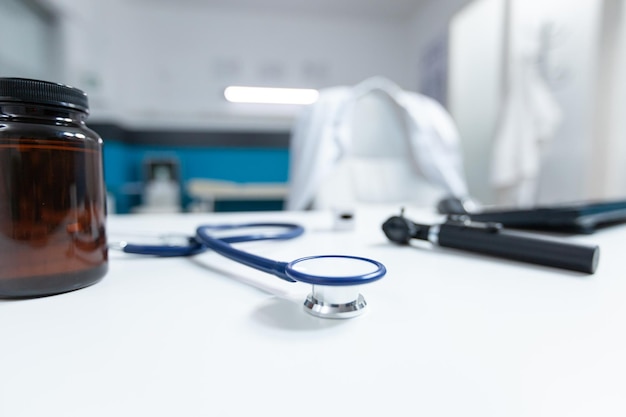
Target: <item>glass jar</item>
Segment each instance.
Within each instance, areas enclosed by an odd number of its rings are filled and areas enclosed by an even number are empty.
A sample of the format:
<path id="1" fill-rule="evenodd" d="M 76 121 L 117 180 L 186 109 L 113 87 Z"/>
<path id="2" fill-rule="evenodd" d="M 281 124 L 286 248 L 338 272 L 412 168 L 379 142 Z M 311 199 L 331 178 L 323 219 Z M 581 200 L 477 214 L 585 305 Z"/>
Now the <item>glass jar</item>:
<path id="1" fill-rule="evenodd" d="M 98 282 L 108 271 L 108 259 L 105 224 L 106 220 L 106 193 L 103 179 L 101 138 L 84 124 L 89 112 L 87 96 L 80 90 L 69 86 L 45 81 L 17 78 L 0 78 L 0 298 L 37 297 L 75 290 Z"/>

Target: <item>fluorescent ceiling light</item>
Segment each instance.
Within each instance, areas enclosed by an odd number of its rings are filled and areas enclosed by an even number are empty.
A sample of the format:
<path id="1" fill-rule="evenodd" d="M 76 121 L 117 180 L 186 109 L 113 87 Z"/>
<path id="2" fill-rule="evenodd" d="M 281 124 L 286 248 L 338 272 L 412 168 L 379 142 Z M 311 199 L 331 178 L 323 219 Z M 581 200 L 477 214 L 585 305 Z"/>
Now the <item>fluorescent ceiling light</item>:
<path id="1" fill-rule="evenodd" d="M 317 99 L 319 94 L 317 90 L 311 89 L 281 88 L 250 87 L 238 86 L 230 86 L 225 89 L 224 94 L 225 98 L 230 102 L 239 103 L 252 103 L 275 104 L 298 104 L 302 105 L 314 103 Z"/>

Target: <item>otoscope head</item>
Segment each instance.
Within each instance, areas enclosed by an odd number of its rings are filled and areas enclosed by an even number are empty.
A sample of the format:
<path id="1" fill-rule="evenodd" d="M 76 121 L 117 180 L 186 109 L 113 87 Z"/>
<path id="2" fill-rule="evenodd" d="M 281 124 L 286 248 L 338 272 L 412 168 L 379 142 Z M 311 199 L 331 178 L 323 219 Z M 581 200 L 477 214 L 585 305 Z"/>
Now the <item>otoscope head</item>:
<path id="1" fill-rule="evenodd" d="M 400 216 L 393 216 L 383 223 L 382 227 L 383 231 L 389 240 L 396 243 L 405 245 L 409 243 L 411 239 L 429 240 L 428 234 L 431 226 L 415 223 L 404 217 L 404 209 L 402 209 Z"/>
<path id="2" fill-rule="evenodd" d="M 382 229 L 385 234 L 390 241 L 400 244 L 408 244 L 412 236 L 412 228 L 411 222 L 404 217 L 405 216 L 399 215 L 401 216 L 393 216 L 383 223 Z"/>

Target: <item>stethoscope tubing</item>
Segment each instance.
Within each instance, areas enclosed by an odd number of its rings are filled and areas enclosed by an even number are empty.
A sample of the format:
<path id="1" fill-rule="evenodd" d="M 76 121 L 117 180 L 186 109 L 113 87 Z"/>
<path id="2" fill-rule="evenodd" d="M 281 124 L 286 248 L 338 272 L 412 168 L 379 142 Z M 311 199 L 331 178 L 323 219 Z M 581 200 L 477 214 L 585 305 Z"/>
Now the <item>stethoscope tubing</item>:
<path id="1" fill-rule="evenodd" d="M 282 262 L 273 260 L 236 249 L 224 240 L 210 236 L 211 226 L 199 226 L 196 231 L 197 237 L 210 249 L 230 259 L 261 271 L 268 273 L 288 282 L 302 282 L 314 285 L 329 286 L 349 286 L 365 284 L 377 280 L 386 274 L 386 268 L 379 262 L 367 258 L 344 255 L 318 255 L 301 258 L 288 262 Z M 295 267 L 296 264 L 310 260 L 328 259 L 329 258 L 351 259 L 369 263 L 377 267 L 371 273 L 351 276 L 327 276 L 313 275 L 298 271 Z M 300 232 L 297 225 L 289 225 L 291 233 L 297 236 Z M 266 226 L 278 226 L 275 224 L 269 224 Z M 289 235 L 289 231 L 281 235 Z"/>
<path id="2" fill-rule="evenodd" d="M 294 238 L 302 234 L 305 230 L 300 226 L 293 224 L 257 223 L 253 225 L 240 225 L 236 227 L 203 225 L 196 228 L 196 236 L 206 247 L 230 259 L 256 269 L 270 274 L 289 282 L 297 282 L 286 274 L 286 269 L 287 263 L 276 261 L 246 252 L 234 248 L 230 243 L 237 243 L 229 240 L 212 237 L 209 231 L 216 230 L 225 230 L 237 227 L 287 227 L 287 232 L 274 235 L 267 235 L 263 234 L 239 236 L 239 242 L 262 240 L 281 240 Z"/>
<path id="3" fill-rule="evenodd" d="M 209 225 L 201 225 L 196 228 L 196 235 L 188 238 L 189 245 L 141 245 L 125 243 L 121 245 L 121 249 L 127 253 L 165 257 L 192 256 L 210 250 L 237 262 L 252 268 L 275 276 L 289 282 L 302 282 L 314 285 L 331 286 L 349 286 L 365 284 L 379 279 L 386 274 L 386 269 L 383 264 L 371 259 L 345 255 L 318 255 L 301 258 L 288 262 L 283 262 L 270 259 L 237 249 L 230 244 L 235 243 L 265 240 L 285 240 L 297 237 L 304 233 L 304 227 L 291 223 L 245 223 L 243 224 Z M 298 263 L 325 258 L 336 258 L 356 260 L 372 264 L 375 268 L 369 273 L 351 276 L 324 276 L 308 274 L 295 268 Z M 248 228 L 280 228 L 285 230 L 279 233 L 251 233 L 240 235 L 221 237 L 213 237 L 212 232 Z"/>
<path id="4" fill-rule="evenodd" d="M 216 231 L 223 230 L 265 227 L 276 227 L 287 230 L 280 233 L 270 234 L 259 233 L 230 236 L 219 238 L 220 241 L 228 243 L 235 243 L 264 240 L 285 240 L 297 237 L 304 233 L 304 228 L 299 225 L 291 223 L 245 223 L 241 224 L 215 225 L 205 225 L 198 227 Z M 147 255 L 162 257 L 178 257 L 193 256 L 208 250 L 206 245 L 198 236 L 188 237 L 188 245 L 142 245 L 123 242 L 119 245 L 123 252 L 132 254 Z"/>
<path id="5" fill-rule="evenodd" d="M 160 257 L 183 257 L 192 256 L 206 251 L 207 249 L 205 245 L 200 242 L 194 237 L 188 238 L 189 244 L 185 246 L 179 245 L 143 245 L 124 242 L 120 243 L 119 245 L 122 251 L 130 254 L 145 255 L 150 255 Z"/>

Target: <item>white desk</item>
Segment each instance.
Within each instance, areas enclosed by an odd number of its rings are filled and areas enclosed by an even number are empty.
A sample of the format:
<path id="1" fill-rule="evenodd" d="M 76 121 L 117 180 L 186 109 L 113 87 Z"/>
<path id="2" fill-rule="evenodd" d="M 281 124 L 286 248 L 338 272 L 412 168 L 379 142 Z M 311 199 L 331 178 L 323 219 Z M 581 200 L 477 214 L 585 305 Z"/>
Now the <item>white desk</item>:
<path id="1" fill-rule="evenodd" d="M 192 258 L 157 259 L 111 252 L 110 272 L 98 285 L 54 297 L 17 301 L 0 301 L 0 417 L 77 416 L 315 416 L 526 416 L 625 416 L 626 408 L 626 227 L 621 226 L 570 239 L 601 244 L 601 258 L 597 273 L 591 276 L 420 245 L 402 248 L 388 243 L 379 226 L 394 210 L 356 210 L 356 231 L 332 233 L 330 213 L 223 213 L 219 214 L 114 216 L 109 219 L 109 240 L 156 232 L 192 232 L 200 223 L 284 220 L 305 223 L 308 233 L 295 240 L 284 242 L 256 242 L 245 246 L 252 252 L 284 261 L 305 255 L 337 252 L 370 256 L 386 264 L 388 276 L 362 289 L 370 311 L 351 320 L 326 320 L 307 315 L 300 306 L 309 289 L 305 284 L 290 284 L 236 264 L 211 252 Z M 410 209 L 407 215 L 416 220 L 429 221 L 431 216 Z"/>

